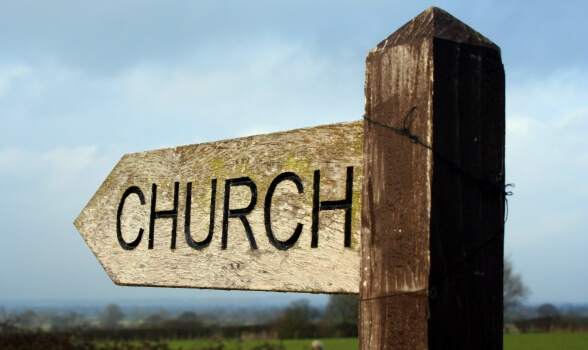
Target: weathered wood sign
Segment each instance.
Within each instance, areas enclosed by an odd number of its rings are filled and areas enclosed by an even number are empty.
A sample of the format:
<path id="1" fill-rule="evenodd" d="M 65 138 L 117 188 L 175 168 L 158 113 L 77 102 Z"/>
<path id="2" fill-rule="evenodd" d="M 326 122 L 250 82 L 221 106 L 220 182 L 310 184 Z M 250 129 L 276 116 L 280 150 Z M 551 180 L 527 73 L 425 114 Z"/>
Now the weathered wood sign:
<path id="1" fill-rule="evenodd" d="M 357 293 L 359 284 L 359 257 L 363 139 L 363 122 L 353 122 L 152 151 L 126 155 L 120 161 L 76 220 L 75 225 L 115 283 L 122 285 L 131 285 L 258 290 L 346 293 Z"/>

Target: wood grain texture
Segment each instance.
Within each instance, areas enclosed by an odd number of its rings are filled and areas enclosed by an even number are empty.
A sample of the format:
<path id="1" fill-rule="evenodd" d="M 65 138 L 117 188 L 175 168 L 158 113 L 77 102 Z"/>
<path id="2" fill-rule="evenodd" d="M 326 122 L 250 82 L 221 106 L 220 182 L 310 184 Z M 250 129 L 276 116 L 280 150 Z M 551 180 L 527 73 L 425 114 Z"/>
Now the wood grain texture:
<path id="1" fill-rule="evenodd" d="M 114 282 L 121 285 L 339 293 L 357 293 L 359 282 L 360 227 L 363 141 L 363 123 L 359 121 L 209 143 L 170 148 L 126 155 L 120 161 L 76 220 L 75 225 Z M 345 209 L 318 210 L 317 248 L 311 248 L 312 239 L 313 209 L 317 204 L 315 196 L 316 170 L 320 170 L 319 203 L 324 206 L 346 198 L 348 167 L 353 167 L 350 247 L 344 245 Z M 277 182 L 270 206 L 270 223 L 275 239 L 284 243 L 291 237 L 298 224 L 302 225 L 300 236 L 290 248 L 281 250 L 271 243 L 266 228 L 264 208 L 271 182 L 283 173 L 293 173 L 298 176 L 302 192 L 290 177 Z M 225 217 L 225 189 L 230 188 L 229 209 L 236 213 L 252 203 L 252 187 L 236 183 L 227 188 L 227 179 L 249 178 L 257 189 L 257 202 L 245 217 L 251 229 L 257 248 L 253 249 L 241 217 Z M 209 233 L 212 179 L 216 179 L 216 197 L 214 209 L 214 229 L 209 245 L 196 249 L 189 246 L 185 233 L 188 183 L 191 183 L 189 237 L 196 242 L 204 242 Z M 120 233 L 124 242 L 131 243 L 137 239 L 139 231 L 143 228 L 143 236 L 135 248 L 123 249 L 117 237 L 117 219 L 120 208 Z M 178 182 L 175 250 L 172 242 L 174 194 Z M 226 246 L 223 250 L 223 221 L 227 221 Z M 156 202 L 152 210 L 153 184 L 156 184 Z M 154 224 L 150 250 L 149 235 L 151 220 Z M 152 211 L 161 217 L 152 220 Z M 143 205 L 137 189 L 144 195 Z M 131 192 L 123 199 L 125 191 Z"/>
<path id="2" fill-rule="evenodd" d="M 431 151 L 380 125 L 404 128 L 405 118 L 409 115 L 410 130 L 425 142 L 432 143 L 432 112 L 433 70 L 432 41 L 428 39 L 372 51 L 367 57 L 366 84 L 366 115 L 371 121 L 365 121 L 365 139 L 362 247 L 360 298 L 360 349 L 427 349 L 427 291 L 430 268 L 429 257 L 429 233 L 431 194 L 432 158 Z"/>
<path id="3" fill-rule="evenodd" d="M 441 9 L 430 8 L 397 31 L 368 54 L 366 72 L 366 116 L 364 140 L 364 178 L 362 204 L 362 252 L 360 298 L 360 349 L 502 349 L 502 296 L 504 141 L 504 77 L 499 47 Z"/>

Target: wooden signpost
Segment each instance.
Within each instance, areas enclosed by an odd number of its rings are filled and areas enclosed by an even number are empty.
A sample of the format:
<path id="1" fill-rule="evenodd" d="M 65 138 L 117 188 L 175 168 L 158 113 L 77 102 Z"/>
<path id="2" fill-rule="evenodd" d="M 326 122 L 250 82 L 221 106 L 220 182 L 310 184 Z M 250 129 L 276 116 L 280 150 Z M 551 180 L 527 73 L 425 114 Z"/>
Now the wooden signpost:
<path id="1" fill-rule="evenodd" d="M 502 278 L 504 215 L 504 74 L 498 46 L 439 8 L 429 8 L 390 36 L 368 54 L 366 74 L 366 111 L 364 120 L 259 136 L 158 150 L 124 156 L 74 223 L 115 284 L 130 285 L 332 293 L 360 293 L 360 349 L 502 349 Z"/>

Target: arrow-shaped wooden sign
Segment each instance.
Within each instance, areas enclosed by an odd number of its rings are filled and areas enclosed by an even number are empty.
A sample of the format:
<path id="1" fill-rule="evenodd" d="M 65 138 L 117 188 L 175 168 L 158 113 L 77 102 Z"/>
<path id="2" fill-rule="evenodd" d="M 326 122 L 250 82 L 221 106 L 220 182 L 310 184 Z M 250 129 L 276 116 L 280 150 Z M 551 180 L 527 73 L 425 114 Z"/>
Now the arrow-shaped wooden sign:
<path id="1" fill-rule="evenodd" d="M 340 293 L 357 293 L 359 285 L 361 189 L 362 183 L 363 123 L 359 121 L 222 141 L 163 149 L 126 155 L 119 162 L 75 221 L 75 225 L 104 268 L 115 283 L 121 285 Z"/>

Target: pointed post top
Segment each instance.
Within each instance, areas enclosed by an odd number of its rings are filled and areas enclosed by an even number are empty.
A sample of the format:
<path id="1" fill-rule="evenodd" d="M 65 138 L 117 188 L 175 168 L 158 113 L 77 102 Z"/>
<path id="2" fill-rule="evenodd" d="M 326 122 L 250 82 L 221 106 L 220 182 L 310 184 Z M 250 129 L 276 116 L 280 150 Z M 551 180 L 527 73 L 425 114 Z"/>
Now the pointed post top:
<path id="1" fill-rule="evenodd" d="M 404 25 L 386 39 L 376 46 L 373 51 L 378 51 L 383 49 L 388 46 L 394 46 L 403 44 L 428 37 L 432 37 L 466 43 L 472 45 L 483 46 L 500 50 L 500 48 L 490 40 L 447 12 L 437 7 L 430 7 Z"/>

